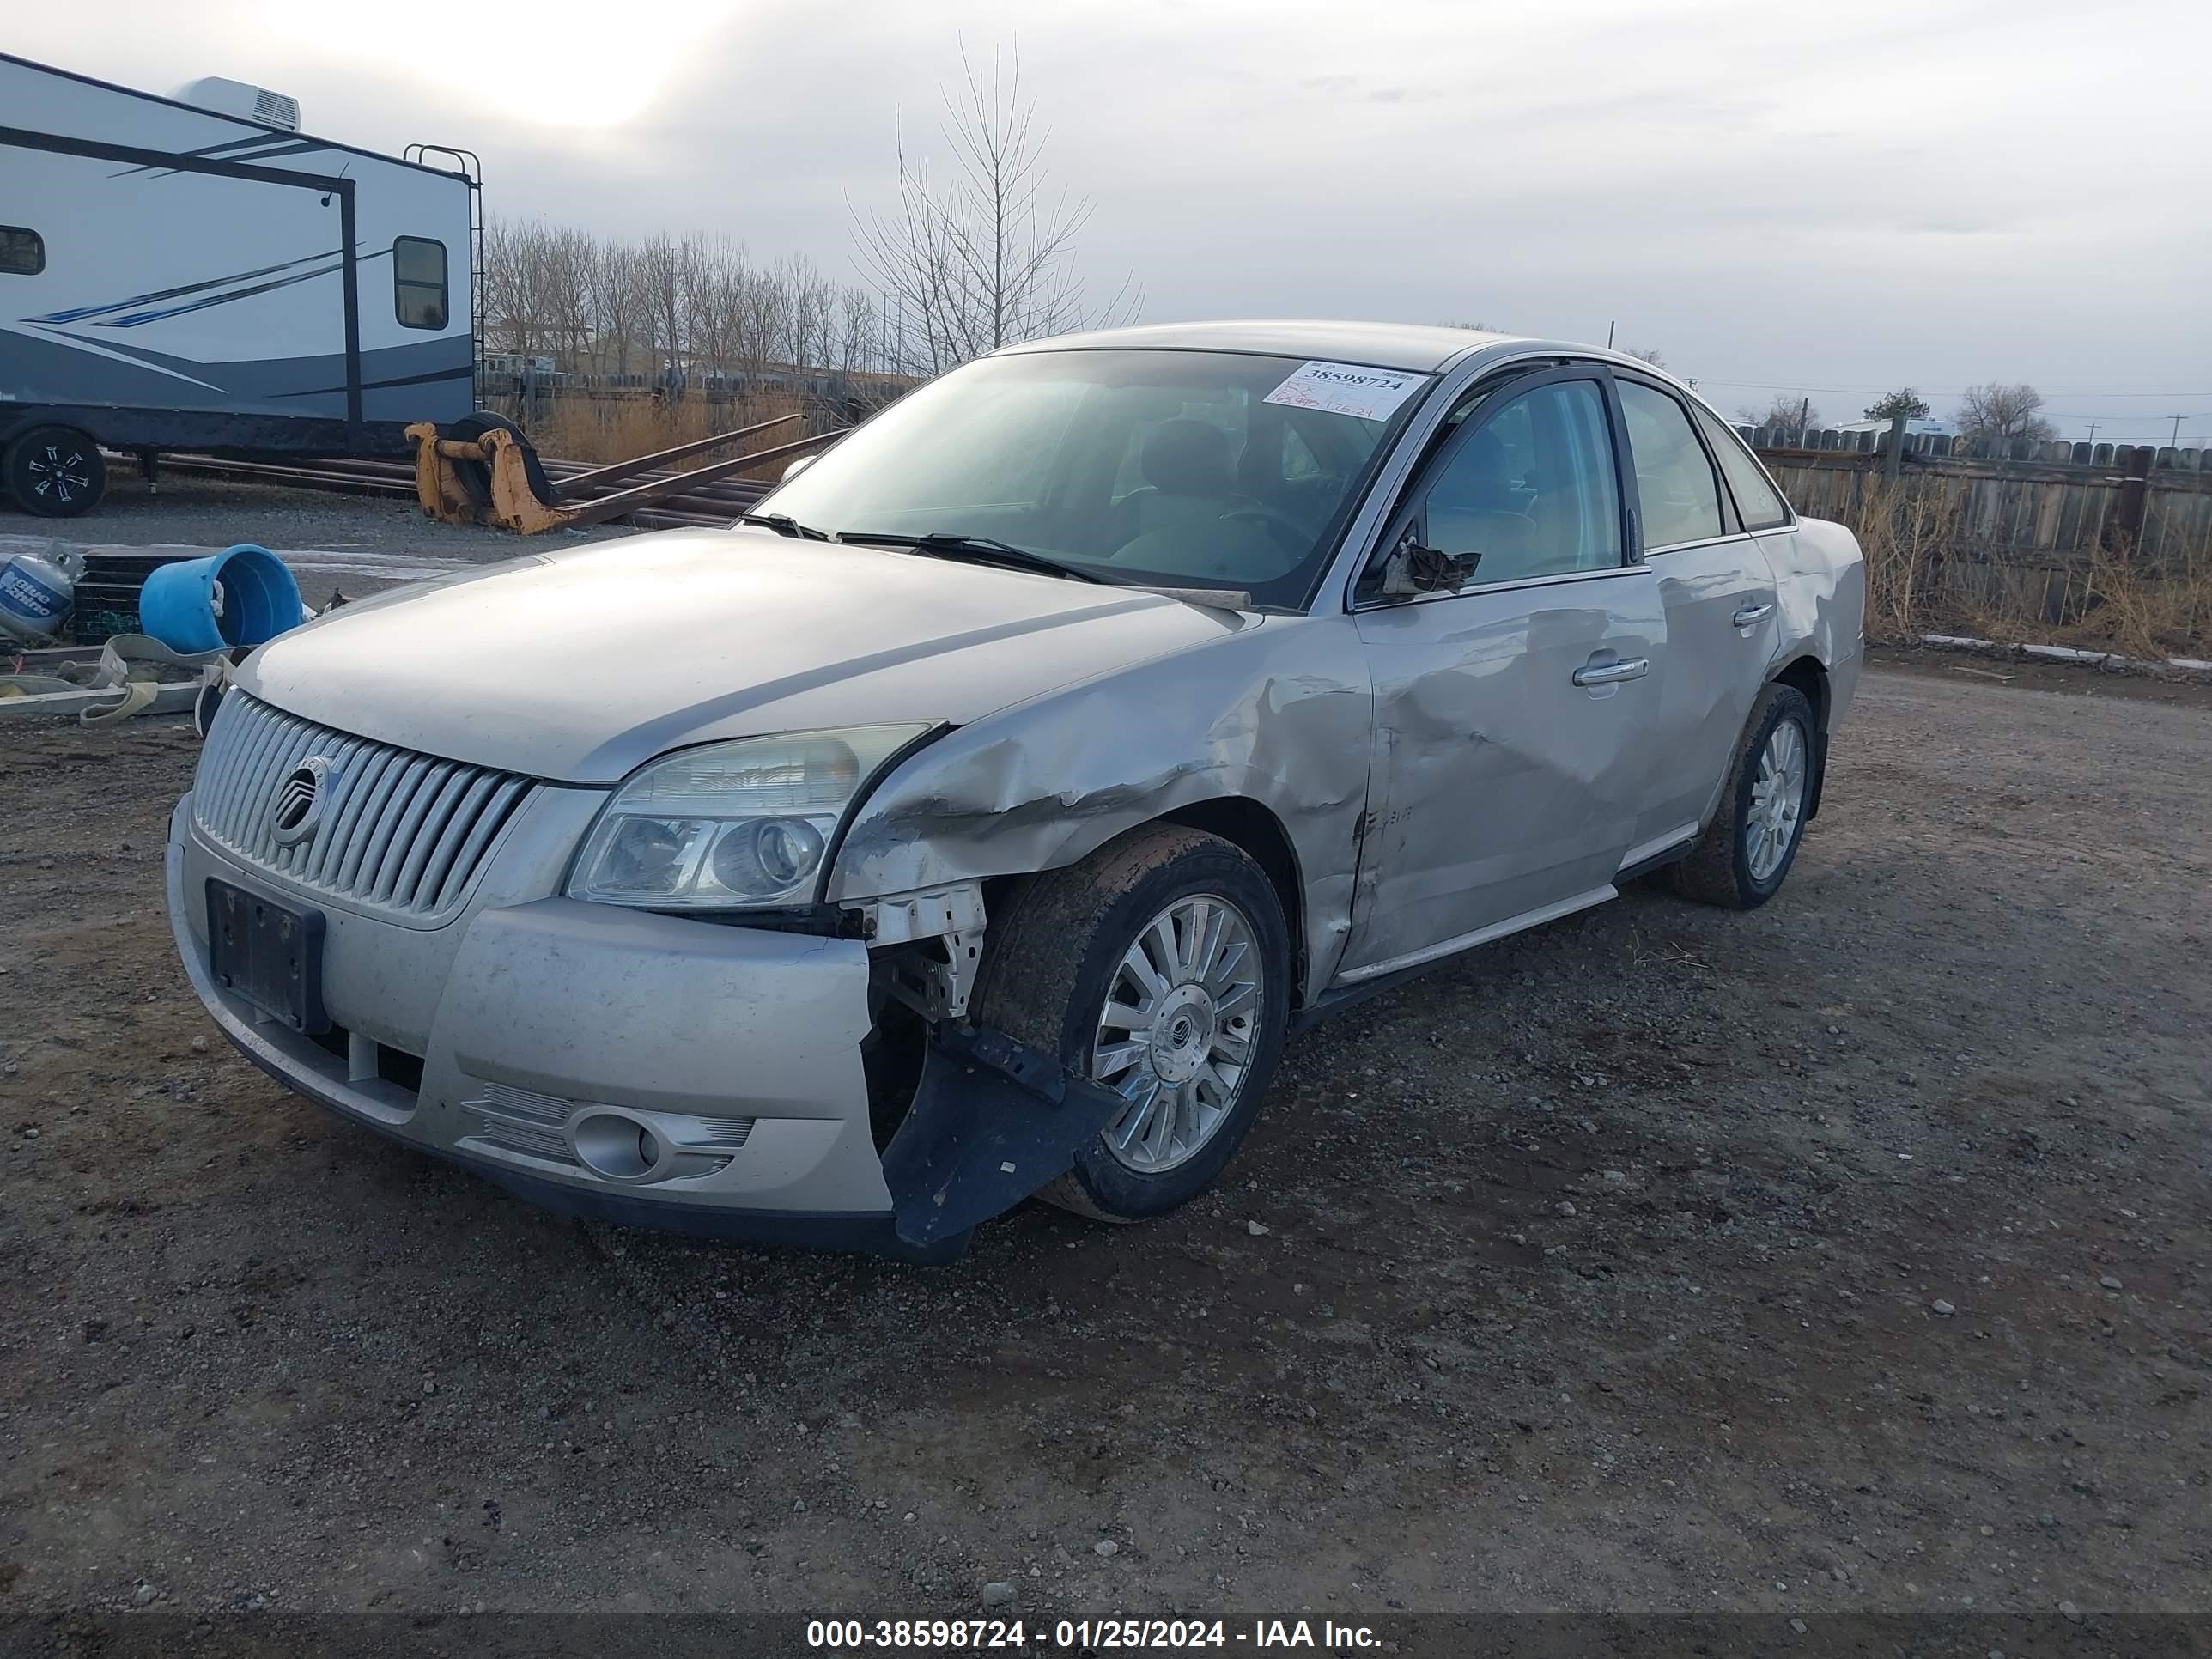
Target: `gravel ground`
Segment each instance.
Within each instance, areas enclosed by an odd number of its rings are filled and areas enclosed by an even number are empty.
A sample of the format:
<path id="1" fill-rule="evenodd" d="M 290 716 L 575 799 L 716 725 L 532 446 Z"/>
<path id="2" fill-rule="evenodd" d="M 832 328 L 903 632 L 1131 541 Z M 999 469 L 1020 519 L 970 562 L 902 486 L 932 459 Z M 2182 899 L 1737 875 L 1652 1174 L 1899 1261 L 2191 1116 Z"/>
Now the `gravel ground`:
<path id="1" fill-rule="evenodd" d="M 1218 1194 L 1158 1224 L 1119 1231 L 1030 1207 L 987 1228 L 963 1263 L 935 1270 L 694 1243 L 559 1220 L 352 1127 L 265 1081 L 215 1036 L 173 964 L 159 890 L 162 823 L 196 753 L 181 721 L 11 729 L 0 747 L 0 1613 L 119 1608 L 980 1610 L 987 1582 L 1014 1586 L 1013 1613 L 1555 1608 L 1990 1613 L 2212 1608 L 2207 1018 L 2212 714 L 2199 706 L 2025 690 L 1936 670 L 1871 672 L 1838 750 L 1826 808 L 1778 901 L 1747 916 L 1690 907 L 1651 888 L 1448 966 L 1295 1044 L 1267 1109 Z"/>

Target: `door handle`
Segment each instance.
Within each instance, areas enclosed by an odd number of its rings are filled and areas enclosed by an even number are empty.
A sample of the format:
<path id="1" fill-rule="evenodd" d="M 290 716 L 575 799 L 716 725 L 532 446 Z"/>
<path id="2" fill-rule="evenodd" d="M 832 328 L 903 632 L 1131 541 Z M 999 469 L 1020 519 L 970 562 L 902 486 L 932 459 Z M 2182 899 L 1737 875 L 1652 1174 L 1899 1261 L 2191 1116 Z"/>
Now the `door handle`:
<path id="1" fill-rule="evenodd" d="M 1580 688 L 1614 684 L 1644 677 L 1649 670 L 1648 659 L 1633 659 L 1601 663 L 1591 663 L 1575 670 L 1571 677 L 1573 684 Z"/>
<path id="2" fill-rule="evenodd" d="M 1734 614 L 1733 623 L 1739 628 L 1751 626 L 1763 620 L 1773 612 L 1774 605 L 1771 602 L 1748 605 L 1737 610 Z"/>

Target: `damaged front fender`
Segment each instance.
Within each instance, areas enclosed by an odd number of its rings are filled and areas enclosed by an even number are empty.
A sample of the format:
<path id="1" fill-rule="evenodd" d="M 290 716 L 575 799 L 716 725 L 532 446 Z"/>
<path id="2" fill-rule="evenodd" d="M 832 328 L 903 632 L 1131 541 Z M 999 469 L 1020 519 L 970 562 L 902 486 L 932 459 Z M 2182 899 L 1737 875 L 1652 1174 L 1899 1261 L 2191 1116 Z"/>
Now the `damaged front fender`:
<path id="1" fill-rule="evenodd" d="M 1328 982 L 1346 945 L 1359 854 L 1359 822 L 1367 808 L 1373 701 L 1366 657 L 1347 616 L 1233 617 L 1217 637 L 1035 698 L 951 732 L 902 762 L 860 806 L 837 853 L 827 897 L 843 907 L 968 882 L 1066 867 L 1126 832 L 1188 809 L 1228 799 L 1255 802 L 1279 824 L 1296 859 L 1307 999 Z"/>
<path id="2" fill-rule="evenodd" d="M 1054 1059 L 995 1030 L 943 1026 L 932 1035 L 913 1105 L 882 1156 L 884 1177 L 892 1196 L 896 1235 L 909 1246 L 927 1247 L 955 1237 L 1022 1201 L 1072 1168 L 1078 1152 L 1100 1135 L 1124 1101 L 1113 1091 L 1072 1073 Z"/>

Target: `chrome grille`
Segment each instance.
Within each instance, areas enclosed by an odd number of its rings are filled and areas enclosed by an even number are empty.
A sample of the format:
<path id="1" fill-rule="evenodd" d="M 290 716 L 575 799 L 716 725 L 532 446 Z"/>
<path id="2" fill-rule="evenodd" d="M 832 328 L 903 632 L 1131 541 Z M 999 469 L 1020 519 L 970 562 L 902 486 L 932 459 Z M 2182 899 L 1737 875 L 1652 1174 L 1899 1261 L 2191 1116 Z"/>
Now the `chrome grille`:
<path id="1" fill-rule="evenodd" d="M 705 1118 L 699 1120 L 702 1127 L 698 1133 L 685 1139 L 681 1144 L 687 1150 L 726 1150 L 733 1152 L 743 1147 L 753 1129 L 755 1120 L 745 1118 Z"/>
<path id="2" fill-rule="evenodd" d="M 577 1164 L 562 1131 L 572 1102 L 495 1082 L 484 1082 L 480 1097 L 462 1103 L 465 1109 L 478 1115 L 482 1122 L 477 1138 L 503 1149 L 545 1160 L 572 1165 Z"/>
<path id="3" fill-rule="evenodd" d="M 398 920 L 423 925 L 443 920 L 459 908 L 502 829 L 513 819 L 533 787 L 524 776 L 423 755 L 349 734 L 289 714 L 234 690 L 225 699 L 210 731 L 195 781 L 193 817 L 199 831 L 235 857 L 292 885 L 352 902 Z M 318 828 L 293 845 L 280 844 L 270 810 L 288 778 L 314 757 L 330 761 Z"/>

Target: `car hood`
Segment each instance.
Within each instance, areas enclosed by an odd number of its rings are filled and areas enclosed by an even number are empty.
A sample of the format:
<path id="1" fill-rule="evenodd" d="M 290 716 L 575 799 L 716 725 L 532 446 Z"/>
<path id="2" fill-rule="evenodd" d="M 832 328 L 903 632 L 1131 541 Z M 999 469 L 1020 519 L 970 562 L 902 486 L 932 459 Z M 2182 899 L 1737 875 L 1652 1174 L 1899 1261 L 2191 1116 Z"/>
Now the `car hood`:
<path id="1" fill-rule="evenodd" d="M 900 722 L 967 722 L 1054 688 L 1260 624 L 1256 617 L 1199 607 L 1156 593 L 740 529 L 674 531 L 523 557 L 348 605 L 261 647 L 237 673 L 242 688 L 278 708 L 332 727 L 427 753 L 567 782 L 611 783 L 665 750 L 701 741 L 823 727 Z"/>

